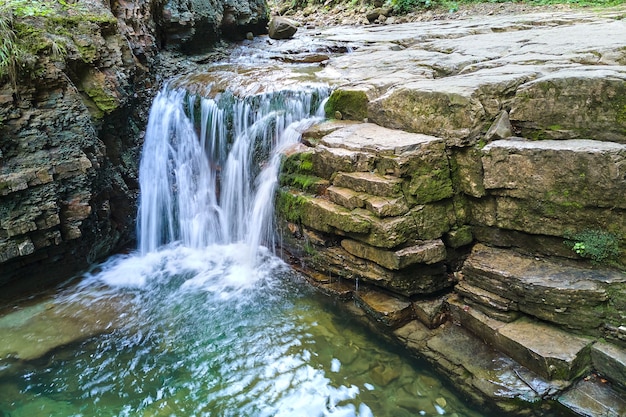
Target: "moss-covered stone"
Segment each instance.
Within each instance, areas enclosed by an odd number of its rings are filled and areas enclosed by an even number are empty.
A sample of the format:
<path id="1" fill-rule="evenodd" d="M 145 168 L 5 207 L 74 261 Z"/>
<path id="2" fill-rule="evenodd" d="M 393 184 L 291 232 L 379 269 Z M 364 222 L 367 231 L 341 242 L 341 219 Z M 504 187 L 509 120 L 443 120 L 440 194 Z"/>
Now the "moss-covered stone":
<path id="1" fill-rule="evenodd" d="M 335 117 L 335 112 L 340 112 L 344 119 L 357 120 L 362 120 L 367 118 L 367 108 L 369 100 L 365 91 L 356 89 L 352 90 L 348 89 L 336 89 L 330 96 L 324 108 L 327 117 L 331 118 Z"/>

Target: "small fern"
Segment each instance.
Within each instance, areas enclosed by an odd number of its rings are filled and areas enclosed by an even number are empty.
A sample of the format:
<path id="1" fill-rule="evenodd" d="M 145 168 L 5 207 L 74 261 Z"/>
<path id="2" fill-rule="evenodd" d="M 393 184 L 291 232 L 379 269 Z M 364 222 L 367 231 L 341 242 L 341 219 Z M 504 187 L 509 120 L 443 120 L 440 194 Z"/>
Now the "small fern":
<path id="1" fill-rule="evenodd" d="M 588 229 L 581 232 L 573 234 L 568 234 L 565 236 L 568 240 L 564 243 L 580 256 L 584 258 L 589 259 L 594 263 L 600 263 L 614 261 L 619 255 L 620 251 L 619 246 L 620 240 L 618 236 L 612 233 L 602 230 L 592 229 Z"/>

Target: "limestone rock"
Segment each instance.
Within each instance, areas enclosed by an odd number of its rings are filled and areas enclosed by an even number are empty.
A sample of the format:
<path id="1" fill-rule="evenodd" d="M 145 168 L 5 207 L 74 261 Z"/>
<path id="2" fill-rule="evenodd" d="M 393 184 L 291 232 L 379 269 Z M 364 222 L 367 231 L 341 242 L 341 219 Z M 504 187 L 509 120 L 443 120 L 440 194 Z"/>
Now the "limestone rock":
<path id="1" fill-rule="evenodd" d="M 446 256 L 446 251 L 443 243 L 440 239 L 426 242 L 420 242 L 419 244 L 394 251 L 388 251 L 380 249 L 349 239 L 345 239 L 341 241 L 341 246 L 350 253 L 356 256 L 373 261 L 379 265 L 392 270 L 399 270 L 418 263 L 425 264 L 433 264 L 445 260 Z"/>
<path id="2" fill-rule="evenodd" d="M 558 401 L 577 414 L 583 416 L 607 416 L 616 417 L 626 415 L 626 402 L 623 397 L 618 393 L 611 389 L 609 385 L 601 382 L 598 378 L 591 377 L 580 380 L 575 387 L 569 390 L 559 397 Z"/>
<path id="3" fill-rule="evenodd" d="M 283 17 L 277 16 L 273 16 L 269 23 L 269 36 L 270 38 L 279 40 L 291 38 L 296 33 L 298 29 L 294 22 L 289 19 Z"/>
<path id="4" fill-rule="evenodd" d="M 445 311 L 444 299 L 440 297 L 441 298 L 419 300 L 413 301 L 412 304 L 415 316 L 419 321 L 431 329 L 437 328 L 447 320 L 447 315 Z"/>
<path id="5" fill-rule="evenodd" d="M 561 141 L 549 140 L 542 141 L 500 140 L 487 145 L 483 150 L 482 162 L 484 170 L 484 182 L 485 188 L 495 194 L 522 199 L 546 201 L 558 206 L 580 208 L 585 206 L 626 208 L 626 198 L 624 193 L 626 186 L 626 145 L 614 143 L 589 140 L 565 140 Z"/>
<path id="6" fill-rule="evenodd" d="M 490 141 L 500 139 L 505 139 L 512 136 L 512 127 L 509 118 L 508 112 L 504 109 L 498 116 L 485 135 L 485 140 Z"/>
<path id="7" fill-rule="evenodd" d="M 388 327 L 396 328 L 408 322 L 412 317 L 413 312 L 409 301 L 404 300 L 387 295 L 381 292 L 369 290 L 355 291 L 355 300 L 365 311 L 369 315 L 376 320 Z"/>
<path id="8" fill-rule="evenodd" d="M 599 341 L 594 344 L 592 348 L 591 353 L 594 369 L 604 377 L 621 386 L 621 388 L 626 388 L 626 349 L 617 346 L 606 342 Z"/>
<path id="9" fill-rule="evenodd" d="M 401 193 L 401 186 L 402 180 L 395 177 L 383 176 L 366 172 L 344 173 L 339 172 L 335 177 L 333 184 L 338 187 L 348 188 L 355 191 L 372 195 L 386 197 L 398 197 Z"/>
<path id="10" fill-rule="evenodd" d="M 624 114 L 626 90 L 626 71 L 621 67 L 580 66 L 580 67 L 562 69 L 533 81 L 521 87 L 517 92 L 511 108 L 511 120 L 514 125 L 519 127 L 525 137 L 541 139 L 560 139 L 585 138 L 626 143 L 626 118 Z"/>
<path id="11" fill-rule="evenodd" d="M 520 363 L 545 378 L 551 380 L 570 380 L 579 376 L 588 371 L 591 365 L 590 350 L 592 339 L 575 336 L 551 326 L 524 318 L 508 323 L 501 322 L 487 317 L 474 309 L 468 308 L 456 300 L 448 299 L 452 315 L 456 321 Z"/>
<path id="12" fill-rule="evenodd" d="M 550 322 L 576 329 L 598 334 L 605 321 L 612 320 L 611 307 L 616 301 L 611 301 L 611 293 L 618 293 L 626 281 L 626 275 L 617 271 L 598 268 L 589 268 L 563 264 L 520 255 L 512 251 L 490 248 L 480 245 L 476 245 L 463 267 L 463 274 L 467 284 L 478 287 L 516 303 L 520 311 Z M 604 314 L 597 313 L 604 310 Z"/>

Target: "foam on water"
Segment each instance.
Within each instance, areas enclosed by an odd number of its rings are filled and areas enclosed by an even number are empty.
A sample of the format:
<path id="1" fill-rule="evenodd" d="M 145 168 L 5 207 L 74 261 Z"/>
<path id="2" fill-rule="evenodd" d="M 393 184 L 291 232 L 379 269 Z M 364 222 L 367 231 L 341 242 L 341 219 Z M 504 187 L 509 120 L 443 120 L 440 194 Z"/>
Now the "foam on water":
<path id="1" fill-rule="evenodd" d="M 155 98 L 150 114 L 140 166 L 140 185 L 141 191 L 138 218 L 139 251 L 145 255 L 171 242 L 180 242 L 184 247 L 201 248 L 217 244 L 245 243 L 248 261 L 254 263 L 259 245 L 273 246 L 273 203 L 281 151 L 299 141 L 303 130 L 321 119 L 320 111 L 329 88 L 322 86 L 316 86 L 294 91 L 275 92 L 241 99 L 225 93 L 215 98 L 191 97 L 185 90 L 164 88 Z M 194 115 L 197 111 L 200 115 L 199 120 Z"/>

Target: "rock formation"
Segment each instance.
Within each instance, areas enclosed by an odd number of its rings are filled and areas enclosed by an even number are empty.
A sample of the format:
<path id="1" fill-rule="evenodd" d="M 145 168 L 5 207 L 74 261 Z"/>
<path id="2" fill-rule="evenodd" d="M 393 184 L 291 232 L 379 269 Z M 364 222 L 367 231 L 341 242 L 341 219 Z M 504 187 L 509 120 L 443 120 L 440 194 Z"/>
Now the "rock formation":
<path id="1" fill-rule="evenodd" d="M 283 224 L 283 243 L 321 290 L 345 300 L 353 298 L 370 324 L 432 362 L 470 396 L 508 412 L 519 412 L 511 397 L 532 402 L 538 398 L 551 398 L 582 415 L 621 415 L 626 409 L 626 402 L 592 375 L 599 373 L 621 392 L 626 354 L 626 273 L 626 210 L 626 101 L 626 56 L 622 45 L 612 41 L 618 33 L 626 37 L 626 28 L 617 11 L 602 18 L 581 14 L 539 15 L 424 24 L 379 27 L 321 32 L 328 40 L 350 42 L 355 52 L 330 59 L 318 76 L 338 85 L 326 105 L 327 117 L 342 116 L 305 132 L 304 144 L 285 156 L 277 205 Z M 590 404 L 583 399 L 595 391 L 598 402 Z M 609 351 L 616 356 L 610 367 L 604 361 Z M 486 352 L 484 342 L 498 352 Z"/>
<path id="2" fill-rule="evenodd" d="M 0 286 L 12 281 L 11 289 L 45 287 L 65 278 L 133 241 L 138 188 L 137 177 L 142 133 L 151 99 L 157 87 L 156 80 L 160 48 L 192 50 L 207 49 L 223 34 L 236 37 L 249 31 L 263 33 L 267 22 L 267 10 L 264 2 L 163 2 L 150 0 L 106 2 L 91 0 L 74 4 L 37 3 L 38 12 L 22 14 L 5 6 L 0 17 L 6 24 L 2 37 L 13 41 L 11 45 L 14 57 L 4 62 L 0 77 L 0 262 Z"/>

